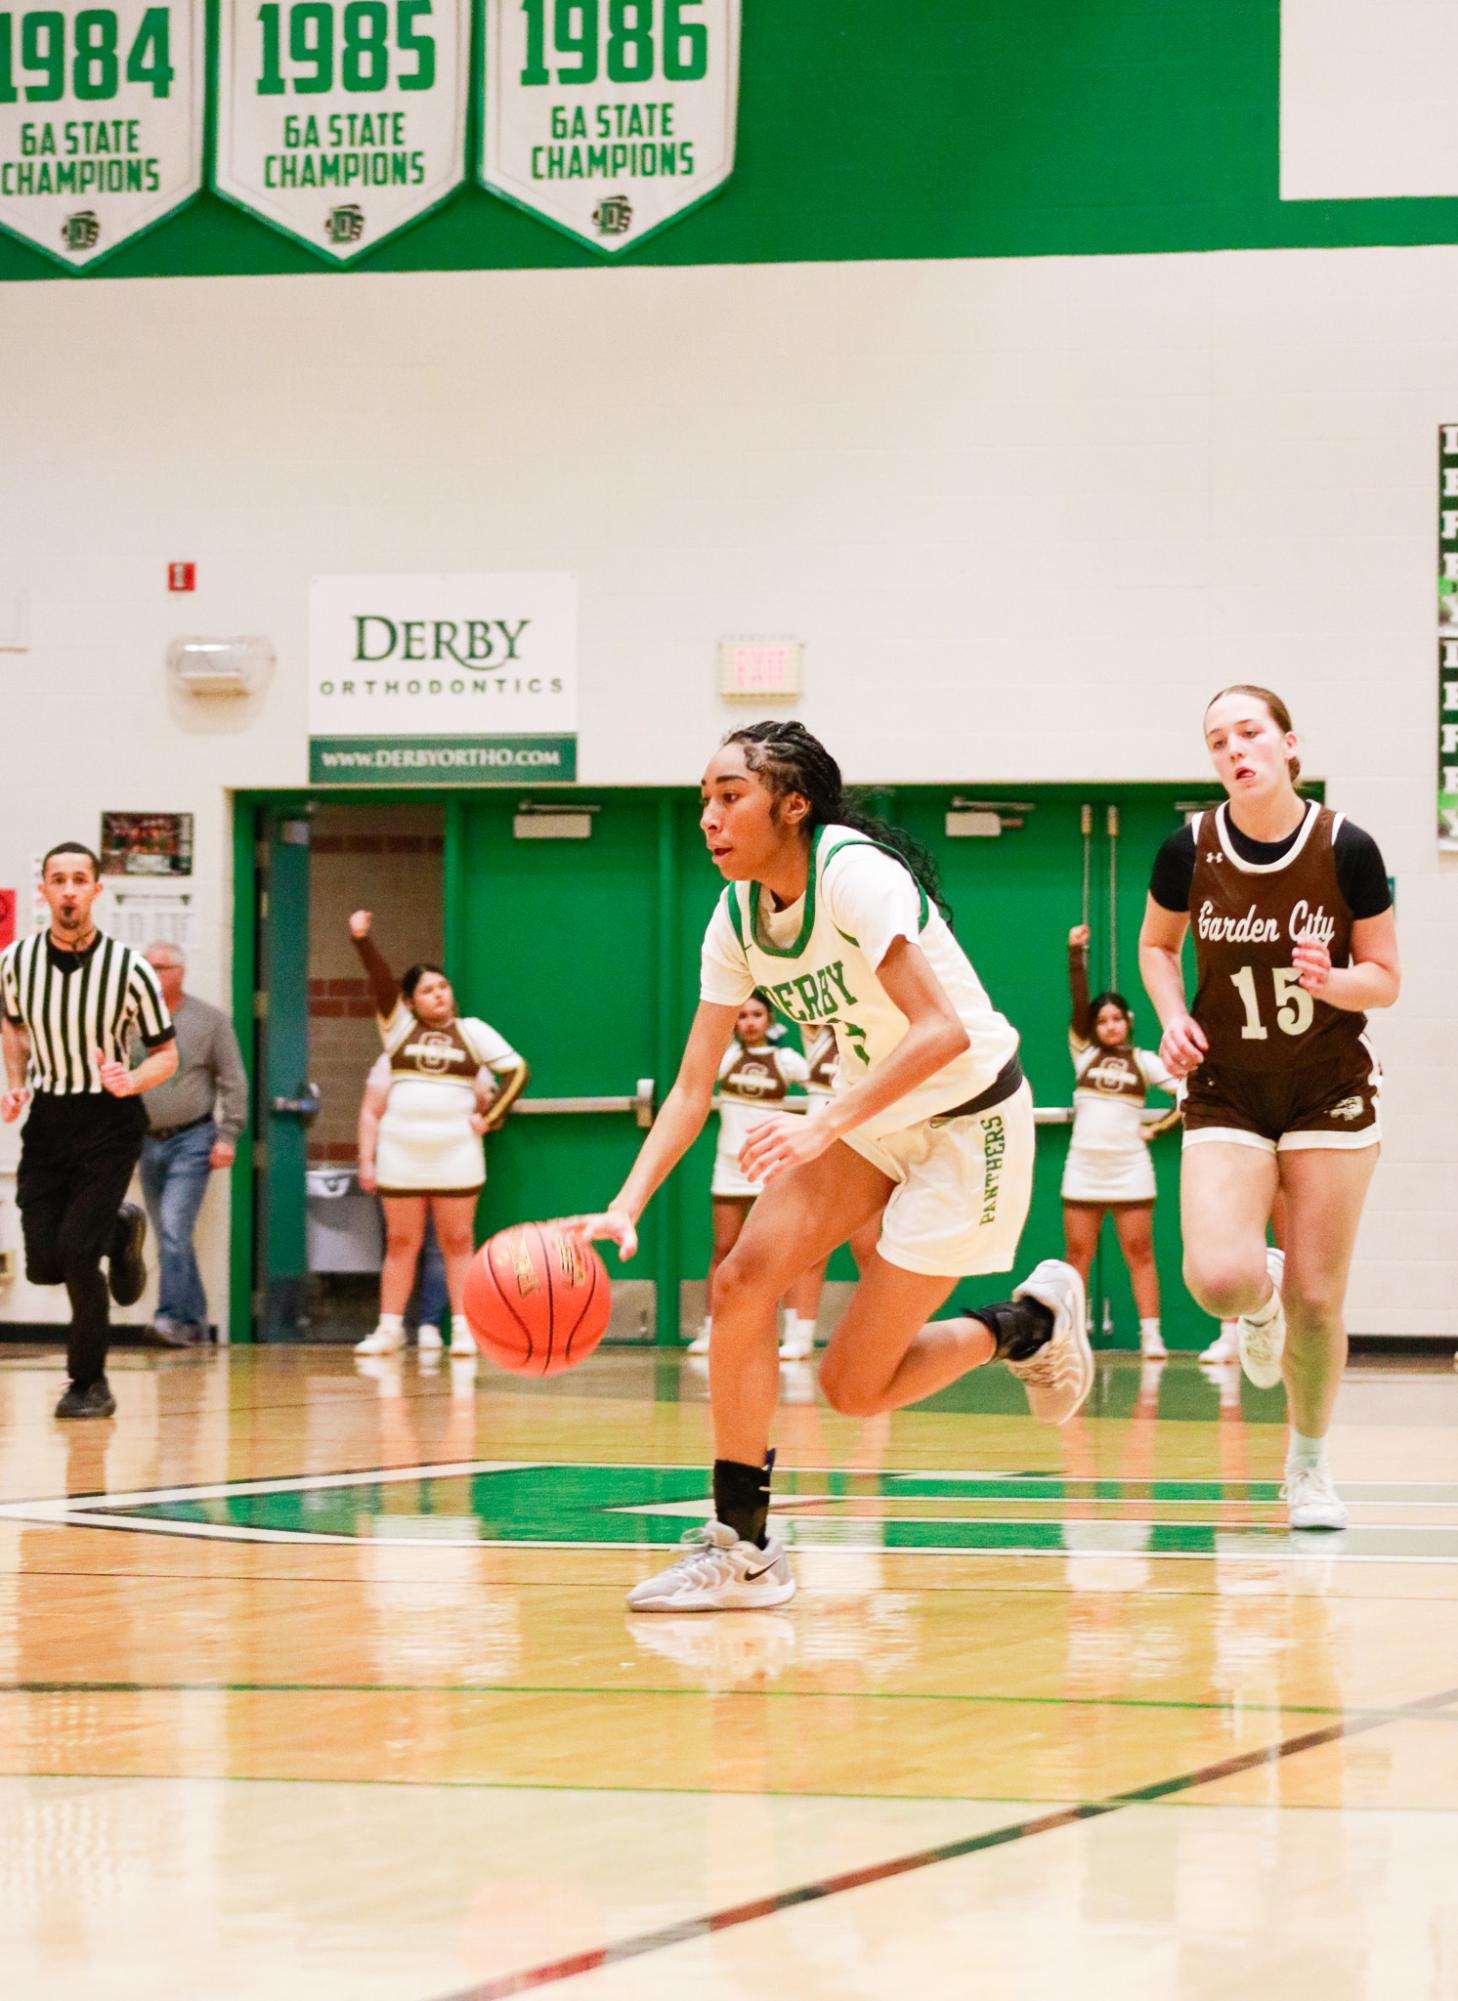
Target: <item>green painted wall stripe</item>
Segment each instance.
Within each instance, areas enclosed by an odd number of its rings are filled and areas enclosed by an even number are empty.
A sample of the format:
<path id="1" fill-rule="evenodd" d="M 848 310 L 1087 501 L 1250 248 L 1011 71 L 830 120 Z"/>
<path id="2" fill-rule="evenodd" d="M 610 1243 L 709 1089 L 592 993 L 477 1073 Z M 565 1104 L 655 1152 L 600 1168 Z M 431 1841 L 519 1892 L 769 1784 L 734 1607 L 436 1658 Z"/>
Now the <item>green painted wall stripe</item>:
<path id="1" fill-rule="evenodd" d="M 1455 242 L 1458 238 L 1458 199 L 1284 202 L 1279 199 L 1279 0 L 1124 0 L 1094 7 L 1086 1 L 924 0 L 889 30 L 885 0 L 799 0 L 777 7 L 746 0 L 736 172 L 718 196 L 623 256 L 626 263 L 678 265 L 1111 254 Z M 598 267 L 594 251 L 482 189 L 468 185 L 350 268 L 383 270 Z M 279 273 L 327 277 L 314 254 L 208 191 L 168 222 L 105 260 L 107 277 Z M 56 279 L 56 267 L 38 248 L 0 239 L 0 279 Z M 468 159 L 475 159 L 480 110 L 474 91 L 468 115 Z"/>

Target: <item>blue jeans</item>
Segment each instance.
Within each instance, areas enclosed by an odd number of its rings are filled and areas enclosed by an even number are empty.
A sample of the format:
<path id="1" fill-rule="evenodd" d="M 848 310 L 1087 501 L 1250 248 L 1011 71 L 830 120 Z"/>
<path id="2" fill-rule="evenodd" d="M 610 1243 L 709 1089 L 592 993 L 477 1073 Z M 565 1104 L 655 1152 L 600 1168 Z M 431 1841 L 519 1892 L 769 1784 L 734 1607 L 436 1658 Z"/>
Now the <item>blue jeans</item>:
<path id="1" fill-rule="evenodd" d="M 192 1241 L 196 1221 L 211 1175 L 209 1160 L 216 1137 L 216 1124 L 211 1119 L 166 1139 L 146 1138 L 139 1169 L 146 1205 L 159 1246 L 159 1292 L 156 1319 L 206 1331 L 209 1324 L 207 1300 Z"/>
<path id="2" fill-rule="evenodd" d="M 433 1218 L 429 1215 L 417 1269 L 416 1296 L 417 1325 L 441 1326 L 448 1308 L 448 1298 L 444 1263 L 436 1237 Z"/>

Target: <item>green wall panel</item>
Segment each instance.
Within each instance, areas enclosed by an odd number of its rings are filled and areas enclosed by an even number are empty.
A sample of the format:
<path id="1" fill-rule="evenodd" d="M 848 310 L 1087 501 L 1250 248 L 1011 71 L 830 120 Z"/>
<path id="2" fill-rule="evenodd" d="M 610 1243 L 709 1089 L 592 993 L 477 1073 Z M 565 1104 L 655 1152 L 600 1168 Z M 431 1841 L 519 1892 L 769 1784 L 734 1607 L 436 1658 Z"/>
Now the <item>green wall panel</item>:
<path id="1" fill-rule="evenodd" d="M 1449 242 L 1458 239 L 1458 200 L 1281 203 L 1278 188 L 1280 0 L 924 0 L 907 10 L 883 0 L 745 0 L 738 161 L 724 192 L 623 259 L 652 265 L 955 258 Z M 464 188 L 432 215 L 359 261 L 360 270 L 572 267 L 597 263 L 592 252 L 478 189 Z M 107 277 L 290 272 L 339 280 L 307 250 L 206 194 L 174 219 L 104 262 Z M 57 278 L 56 265 L 29 246 L 0 237 L 0 279 Z"/>

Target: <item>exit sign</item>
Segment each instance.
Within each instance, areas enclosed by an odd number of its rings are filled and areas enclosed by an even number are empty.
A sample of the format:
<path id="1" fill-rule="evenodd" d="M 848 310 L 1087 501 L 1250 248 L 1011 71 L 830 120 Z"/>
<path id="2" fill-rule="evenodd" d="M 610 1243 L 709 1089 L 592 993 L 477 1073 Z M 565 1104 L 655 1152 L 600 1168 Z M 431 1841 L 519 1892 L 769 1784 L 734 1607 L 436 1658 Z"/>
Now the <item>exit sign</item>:
<path id="1" fill-rule="evenodd" d="M 756 699 L 797 696 L 803 691 L 801 674 L 803 647 L 797 639 L 786 637 L 742 637 L 722 640 L 719 645 L 719 693 L 728 699 Z"/>
<path id="2" fill-rule="evenodd" d="M 190 561 L 175 561 L 168 564 L 168 591 L 175 593 L 190 593 L 196 589 L 196 564 Z"/>

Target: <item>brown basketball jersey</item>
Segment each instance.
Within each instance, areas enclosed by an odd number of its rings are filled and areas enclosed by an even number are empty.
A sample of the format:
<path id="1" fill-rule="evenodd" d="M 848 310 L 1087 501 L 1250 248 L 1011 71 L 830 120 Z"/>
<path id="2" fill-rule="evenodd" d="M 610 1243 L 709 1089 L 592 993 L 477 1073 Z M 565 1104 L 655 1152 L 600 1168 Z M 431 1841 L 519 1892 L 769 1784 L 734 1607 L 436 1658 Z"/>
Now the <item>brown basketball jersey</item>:
<path id="1" fill-rule="evenodd" d="M 1209 1063 L 1233 1069 L 1271 1072 L 1348 1059 L 1365 1027 L 1365 1015 L 1334 1008 L 1302 989 L 1291 959 L 1296 938 L 1311 933 L 1327 946 L 1334 968 L 1349 964 L 1352 915 L 1339 887 L 1333 843 L 1342 818 L 1323 805 L 1311 805 L 1291 851 L 1279 862 L 1255 865 L 1240 858 L 1228 836 L 1225 804 L 1193 821 L 1196 854 L 1189 911 L 1195 938 L 1198 984 L 1192 1012 L 1209 1039 Z"/>

